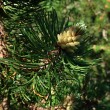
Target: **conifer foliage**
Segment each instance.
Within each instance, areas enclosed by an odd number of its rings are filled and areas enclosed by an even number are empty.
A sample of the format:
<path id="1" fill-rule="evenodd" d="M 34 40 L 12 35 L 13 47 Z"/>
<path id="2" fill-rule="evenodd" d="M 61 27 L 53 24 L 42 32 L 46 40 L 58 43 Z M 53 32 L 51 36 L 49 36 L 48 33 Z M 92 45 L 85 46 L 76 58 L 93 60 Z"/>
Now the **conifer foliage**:
<path id="1" fill-rule="evenodd" d="M 9 21 L 13 21 L 9 28 L 7 28 L 8 33 L 8 37 L 6 39 L 7 44 L 6 44 L 8 56 L 4 58 L 0 58 L 1 77 L 0 78 L 0 95 L 8 100 L 8 105 L 9 109 L 14 109 L 18 110 L 21 108 L 25 110 L 29 110 L 32 106 L 36 107 L 50 108 L 55 107 L 59 105 L 67 110 L 74 110 L 72 109 L 78 110 L 77 105 L 79 105 L 79 109 L 83 104 L 91 110 L 94 104 L 95 107 L 98 103 L 96 101 L 87 99 L 86 88 L 88 87 L 88 83 L 90 78 L 90 72 L 95 64 L 97 64 L 98 60 L 87 60 L 87 56 L 88 57 L 92 51 L 91 46 L 94 38 L 90 35 L 84 23 L 74 23 L 70 26 L 68 18 L 59 18 L 55 9 L 48 11 L 43 8 L 39 7 L 39 11 L 33 12 L 36 8 L 32 4 L 31 6 L 32 11 L 28 10 L 29 14 L 26 14 L 28 8 L 19 9 L 21 13 L 9 15 L 10 19 Z M 15 3 L 15 7 L 11 11 L 15 12 L 17 6 Z M 25 18 L 27 17 L 23 15 L 27 15 L 28 20 Z M 89 107 L 85 105 L 89 103 Z M 7 20 L 4 22 L 7 23 Z"/>

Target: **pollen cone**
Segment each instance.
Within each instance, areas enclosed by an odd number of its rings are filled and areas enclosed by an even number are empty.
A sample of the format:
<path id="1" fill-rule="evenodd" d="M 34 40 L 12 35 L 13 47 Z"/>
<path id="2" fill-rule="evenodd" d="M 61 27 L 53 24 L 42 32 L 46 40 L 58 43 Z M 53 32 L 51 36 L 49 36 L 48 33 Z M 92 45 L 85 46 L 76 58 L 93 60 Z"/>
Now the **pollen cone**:
<path id="1" fill-rule="evenodd" d="M 69 29 L 57 35 L 57 40 L 58 38 L 57 44 L 63 49 L 69 52 L 74 52 L 74 51 L 80 43 L 78 40 L 79 36 L 76 36 L 74 30 L 71 28 L 69 28 Z"/>

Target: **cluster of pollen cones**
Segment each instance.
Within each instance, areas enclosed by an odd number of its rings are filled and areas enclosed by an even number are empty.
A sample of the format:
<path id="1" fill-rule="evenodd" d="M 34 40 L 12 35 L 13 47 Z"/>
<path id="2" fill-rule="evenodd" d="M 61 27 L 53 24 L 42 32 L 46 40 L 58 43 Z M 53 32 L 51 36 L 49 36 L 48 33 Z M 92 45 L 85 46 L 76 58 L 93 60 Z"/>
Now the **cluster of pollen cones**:
<path id="1" fill-rule="evenodd" d="M 78 40 L 79 36 L 76 36 L 74 30 L 71 28 L 69 28 L 69 29 L 57 35 L 57 40 L 58 38 L 57 44 L 63 49 L 69 52 L 74 52 L 74 51 L 80 43 Z"/>

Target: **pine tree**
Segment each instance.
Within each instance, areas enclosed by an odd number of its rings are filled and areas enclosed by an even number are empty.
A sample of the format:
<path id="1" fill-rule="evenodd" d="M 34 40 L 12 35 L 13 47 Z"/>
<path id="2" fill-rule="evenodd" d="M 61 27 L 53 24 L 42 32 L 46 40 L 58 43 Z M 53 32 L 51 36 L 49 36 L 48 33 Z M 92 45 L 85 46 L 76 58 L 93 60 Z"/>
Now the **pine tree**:
<path id="1" fill-rule="evenodd" d="M 1 82 L 0 85 L 1 90 L 0 95 L 7 98 L 8 104 L 8 109 L 28 109 L 41 107 L 44 109 L 49 108 L 54 110 L 56 108 L 69 110 L 88 109 L 88 110 L 93 108 L 93 106 L 97 106 L 98 101 L 93 99 L 95 97 L 89 98 L 89 95 L 94 94 L 91 88 L 96 86 L 89 84 L 93 81 L 91 77 L 93 72 L 92 67 L 97 64 L 98 60 L 92 60 L 88 59 L 88 55 L 89 57 L 93 51 L 91 47 L 94 39 L 94 37 L 90 35 L 84 23 L 75 23 L 75 22 L 70 25 L 69 19 L 65 17 L 63 18 L 59 17 L 55 9 L 48 10 L 43 7 L 37 3 L 37 7 L 33 2 L 25 1 L 20 2 L 18 1 L 5 1 L 6 7 L 5 5 L 4 9 L 9 17 L 9 18 L 4 21 L 6 28 L 7 33 L 8 31 L 8 36 L 5 40 L 7 49 L 8 56 L 4 59 L 0 58 L 1 67 L 1 73 L 2 77 L 0 79 Z"/>

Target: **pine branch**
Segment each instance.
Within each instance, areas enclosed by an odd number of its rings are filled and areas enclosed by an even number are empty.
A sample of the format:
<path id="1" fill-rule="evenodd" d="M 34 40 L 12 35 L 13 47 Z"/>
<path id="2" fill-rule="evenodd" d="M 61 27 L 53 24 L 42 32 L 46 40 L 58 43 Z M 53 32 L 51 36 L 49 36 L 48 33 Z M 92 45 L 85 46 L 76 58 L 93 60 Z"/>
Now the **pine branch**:
<path id="1" fill-rule="evenodd" d="M 75 25 L 71 27 L 68 26 L 68 19 L 61 18 L 63 19 L 59 21 L 56 11 L 54 10 L 47 12 L 43 10 L 33 15 L 35 19 L 33 20 L 34 22 L 28 24 L 23 27 L 21 27 L 14 37 L 10 38 L 7 39 L 8 42 L 7 47 L 9 54 L 8 58 L 4 59 L 0 59 L 1 63 L 2 64 L 6 65 L 9 70 L 7 72 L 5 76 L 4 74 L 4 80 L 6 80 L 8 85 L 9 78 L 7 80 L 8 76 L 12 80 L 9 84 L 10 85 L 12 86 L 6 89 L 10 90 L 10 95 L 11 99 L 9 100 L 13 100 L 12 97 L 16 98 L 16 104 L 18 99 L 24 101 L 21 103 L 25 103 L 28 101 L 32 102 L 32 100 L 39 101 L 43 98 L 47 97 L 48 95 L 47 102 L 47 106 L 50 102 L 50 106 L 54 106 L 53 105 L 52 99 L 54 96 L 58 103 L 59 101 L 59 97 L 58 93 L 62 92 L 61 96 L 67 93 L 71 93 L 72 89 L 73 89 L 79 92 L 81 87 L 81 83 L 86 74 L 89 72 L 91 64 L 85 61 L 84 52 L 89 53 L 90 51 L 90 43 L 91 45 L 90 39 L 88 35 L 82 27 L 78 25 L 78 26 Z M 63 94 L 61 88 L 65 88 L 65 93 Z M 78 45 L 69 45 L 75 43 L 73 42 L 78 42 Z M 62 44 L 67 46 L 65 47 L 67 48 L 62 48 Z M 72 51 L 67 51 L 67 49 L 74 50 Z M 74 40 L 71 41 L 71 37 Z M 52 92 L 56 93 L 52 95 Z M 66 90 L 70 89 L 70 91 Z M 69 37 L 70 41 L 68 40 Z M 81 50 L 84 49 L 86 50 Z M 66 88 L 65 86 L 66 83 Z M 53 87 L 53 91 L 52 90 Z"/>

